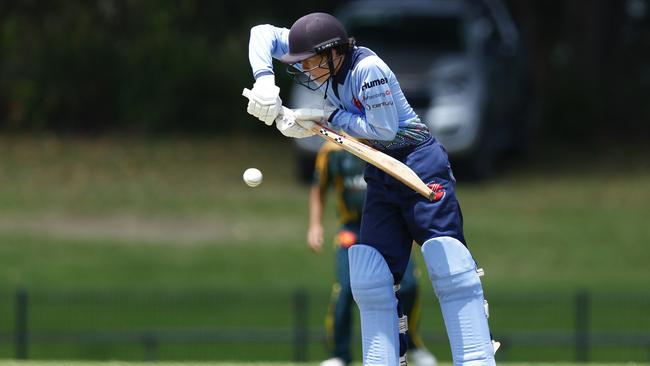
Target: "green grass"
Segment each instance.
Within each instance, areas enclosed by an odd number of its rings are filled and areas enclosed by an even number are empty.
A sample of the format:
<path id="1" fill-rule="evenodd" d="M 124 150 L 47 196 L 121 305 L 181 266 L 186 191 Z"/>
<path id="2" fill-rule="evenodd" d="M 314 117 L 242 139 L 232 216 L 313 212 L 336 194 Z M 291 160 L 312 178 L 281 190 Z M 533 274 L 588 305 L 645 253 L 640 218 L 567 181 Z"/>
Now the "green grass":
<path id="1" fill-rule="evenodd" d="M 333 271 L 332 250 L 317 255 L 307 251 L 304 239 L 307 225 L 307 188 L 295 182 L 292 145 L 280 137 L 272 139 L 173 139 L 151 140 L 111 138 L 92 139 L 13 137 L 0 137 L 0 331 L 10 332 L 13 325 L 13 289 L 26 288 L 30 295 L 30 327 L 33 331 L 210 328 L 255 329 L 269 327 L 291 327 L 294 316 L 290 299 L 295 289 L 306 288 L 310 296 L 309 321 L 311 329 L 321 329 Z M 629 147 L 624 153 L 610 150 L 597 155 L 551 151 L 545 157 L 536 157 L 483 184 L 458 183 L 458 194 L 464 211 L 466 234 L 474 255 L 487 273 L 483 280 L 492 311 L 491 324 L 495 333 L 531 330 L 572 331 L 574 324 L 574 295 L 578 289 L 592 292 L 592 329 L 598 331 L 646 331 L 650 330 L 647 259 L 650 255 L 650 204 L 650 165 L 647 152 Z M 112 346 L 34 345 L 29 350 L 37 358 L 146 359 L 142 346 Z M 230 343 L 220 348 L 206 344 L 193 349 L 191 359 L 242 359 L 281 360 L 291 358 L 291 346 L 271 343 L 253 347 Z M 426 306 L 421 324 L 430 340 L 445 336 L 429 283 L 421 281 Z M 573 359 L 570 346 L 558 350 L 522 347 L 509 350 L 509 359 Z M 647 349 L 637 347 L 631 350 L 591 350 L 598 360 L 647 360 Z M 255 166 L 264 172 L 264 183 L 255 190 L 244 185 L 240 176 L 245 168 Z M 158 356 L 162 359 L 189 359 L 185 345 L 161 344 Z M 331 241 L 336 225 L 331 201 L 326 219 L 327 241 Z M 309 350 L 310 359 L 324 357 L 323 345 L 313 342 Z M 449 352 L 443 341 L 430 346 L 445 361 Z M 0 357 L 13 355 L 10 342 L 0 343 Z"/>
<path id="2" fill-rule="evenodd" d="M 216 276 L 223 279 L 219 285 L 235 287 L 314 285 L 327 287 L 329 279 L 301 281 L 328 268 L 328 253 L 324 259 L 303 249 L 307 220 L 307 188 L 296 183 L 293 172 L 292 146 L 281 138 L 269 140 L 220 139 L 208 140 L 162 140 L 23 138 L 0 138 L 0 239 L 0 285 L 4 287 L 130 287 L 135 274 L 147 285 L 168 287 L 213 284 Z M 484 281 L 493 288 L 528 288 L 532 285 L 556 289 L 617 287 L 634 289 L 650 281 L 645 262 L 649 255 L 650 226 L 646 224 L 650 211 L 650 168 L 641 153 L 619 160 L 574 157 L 572 166 L 566 157 L 553 163 L 553 156 L 531 167 L 520 166 L 483 185 L 459 184 L 458 190 L 465 217 L 466 234 L 474 254 L 488 273 Z M 252 189 L 242 184 L 241 173 L 248 166 L 260 167 L 266 177 L 261 187 Z M 326 223 L 330 240 L 336 226 L 331 205 Z M 255 269 L 263 269 L 263 279 L 255 281 Z M 273 264 L 266 262 L 274 251 Z"/>

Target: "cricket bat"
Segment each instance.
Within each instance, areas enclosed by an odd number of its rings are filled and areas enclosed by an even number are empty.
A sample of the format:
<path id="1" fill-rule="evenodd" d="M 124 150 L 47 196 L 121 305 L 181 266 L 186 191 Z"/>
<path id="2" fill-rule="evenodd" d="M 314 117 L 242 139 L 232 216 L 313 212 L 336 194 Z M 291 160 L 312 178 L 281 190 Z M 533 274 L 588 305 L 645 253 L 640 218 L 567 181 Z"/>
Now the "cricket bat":
<path id="1" fill-rule="evenodd" d="M 357 140 L 343 135 L 325 126 L 315 123 L 311 128 L 312 132 L 326 140 L 341 146 L 342 148 L 363 160 L 375 166 L 431 201 L 434 200 L 435 192 L 421 180 L 415 172 L 402 162 Z M 244 88 L 242 95 L 249 98 L 251 90 Z"/>

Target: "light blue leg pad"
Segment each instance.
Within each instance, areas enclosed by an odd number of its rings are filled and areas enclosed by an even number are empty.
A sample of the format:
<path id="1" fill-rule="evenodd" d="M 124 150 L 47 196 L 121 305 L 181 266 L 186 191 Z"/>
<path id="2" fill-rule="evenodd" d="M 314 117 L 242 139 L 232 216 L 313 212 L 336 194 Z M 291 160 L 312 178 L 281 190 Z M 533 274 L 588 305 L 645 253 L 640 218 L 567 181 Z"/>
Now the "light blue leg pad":
<path id="1" fill-rule="evenodd" d="M 350 271 L 350 279 L 353 296 L 359 308 L 362 338 L 363 365 L 399 366 L 399 327 L 397 313 L 397 301 L 393 287 L 394 279 L 384 258 L 375 248 L 361 244 L 354 244 L 348 251 Z"/>
<path id="2" fill-rule="evenodd" d="M 450 237 L 438 237 L 426 241 L 422 246 L 422 252 L 434 290 L 438 298 L 445 323 L 451 347 L 454 365 L 495 365 L 489 327 L 485 310 L 482 286 L 476 270 L 476 264 L 467 248 L 457 239 Z"/>

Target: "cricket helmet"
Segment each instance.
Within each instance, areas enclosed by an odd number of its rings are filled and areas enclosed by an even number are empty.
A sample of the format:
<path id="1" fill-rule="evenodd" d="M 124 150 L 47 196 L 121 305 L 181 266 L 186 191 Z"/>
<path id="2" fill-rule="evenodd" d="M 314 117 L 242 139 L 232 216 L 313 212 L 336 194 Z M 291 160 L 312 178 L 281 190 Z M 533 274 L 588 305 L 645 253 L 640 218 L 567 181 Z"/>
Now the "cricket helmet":
<path id="1" fill-rule="evenodd" d="M 339 46 L 348 47 L 352 41 L 340 21 L 330 14 L 317 12 L 305 15 L 297 20 L 292 26 L 289 33 L 289 52 L 280 58 L 283 63 L 294 64 L 305 60 L 315 55 Z"/>

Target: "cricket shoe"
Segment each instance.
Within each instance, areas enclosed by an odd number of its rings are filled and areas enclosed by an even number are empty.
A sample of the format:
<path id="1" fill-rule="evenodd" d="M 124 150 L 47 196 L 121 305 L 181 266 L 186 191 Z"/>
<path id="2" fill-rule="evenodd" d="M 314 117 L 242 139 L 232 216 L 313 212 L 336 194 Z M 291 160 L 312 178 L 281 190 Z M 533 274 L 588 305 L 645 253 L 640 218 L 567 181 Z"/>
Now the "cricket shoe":
<path id="1" fill-rule="evenodd" d="M 494 355 L 500 347 L 501 345 L 501 343 L 497 341 L 493 340 L 492 341 L 493 351 Z"/>
<path id="2" fill-rule="evenodd" d="M 411 350 L 407 351 L 407 359 L 409 364 L 413 366 L 436 366 L 437 362 L 436 358 L 425 348 L 416 348 Z"/>
<path id="3" fill-rule="evenodd" d="M 320 366 L 346 366 L 346 364 L 343 359 L 336 357 L 322 361 L 320 364 Z"/>

